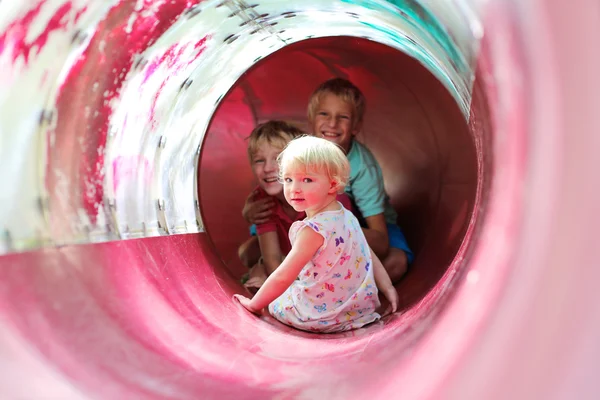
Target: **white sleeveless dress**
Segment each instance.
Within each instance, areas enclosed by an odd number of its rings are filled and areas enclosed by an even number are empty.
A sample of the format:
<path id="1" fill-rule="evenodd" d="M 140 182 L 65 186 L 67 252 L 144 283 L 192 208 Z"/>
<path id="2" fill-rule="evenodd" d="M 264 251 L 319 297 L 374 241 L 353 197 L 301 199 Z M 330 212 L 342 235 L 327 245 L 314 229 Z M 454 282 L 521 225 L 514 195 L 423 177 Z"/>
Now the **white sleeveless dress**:
<path id="1" fill-rule="evenodd" d="M 307 227 L 323 236 L 324 242 L 313 258 L 303 269 L 297 279 L 283 294 L 269 305 L 270 314 L 284 324 L 303 330 L 317 332 L 337 332 L 359 328 L 379 319 L 380 315 L 375 311 L 380 305 L 372 267 L 372 262 L 368 245 L 356 217 L 340 204 L 341 210 L 322 212 L 309 219 L 295 222 L 290 229 L 289 235 L 292 246 L 300 229 Z"/>

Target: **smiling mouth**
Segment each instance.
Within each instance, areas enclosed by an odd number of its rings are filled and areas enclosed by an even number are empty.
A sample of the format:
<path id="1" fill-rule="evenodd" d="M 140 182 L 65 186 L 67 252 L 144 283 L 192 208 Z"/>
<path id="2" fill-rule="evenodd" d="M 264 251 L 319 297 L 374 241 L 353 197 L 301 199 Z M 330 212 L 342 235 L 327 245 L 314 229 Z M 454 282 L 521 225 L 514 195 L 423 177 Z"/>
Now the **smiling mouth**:
<path id="1" fill-rule="evenodd" d="M 263 180 L 263 181 L 270 184 L 270 183 L 274 183 L 278 182 L 278 179 L 276 178 L 266 178 L 264 179 Z"/>
<path id="2" fill-rule="evenodd" d="M 339 134 L 330 132 L 322 132 L 322 136 L 330 138 L 336 138 L 342 135 Z"/>

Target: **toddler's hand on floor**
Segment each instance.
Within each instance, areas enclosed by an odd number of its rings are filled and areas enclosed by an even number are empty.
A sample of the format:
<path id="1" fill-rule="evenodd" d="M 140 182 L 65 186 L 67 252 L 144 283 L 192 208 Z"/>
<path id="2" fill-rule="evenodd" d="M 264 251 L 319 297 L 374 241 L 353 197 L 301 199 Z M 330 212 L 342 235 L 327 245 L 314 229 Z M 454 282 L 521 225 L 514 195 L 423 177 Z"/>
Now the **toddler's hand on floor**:
<path id="1" fill-rule="evenodd" d="M 248 298 L 244 296 L 238 294 L 234 294 L 233 298 L 237 300 L 245 309 L 254 314 L 260 315 L 261 311 L 262 310 L 255 310 L 255 309 L 251 307 L 251 299 Z"/>
<path id="2" fill-rule="evenodd" d="M 390 304 L 389 305 L 385 311 L 382 316 L 385 316 L 389 314 L 394 313 L 397 311 L 399 303 L 399 298 L 398 294 L 396 290 L 393 286 L 390 285 L 390 287 L 383 290 L 382 291 L 382 292 Z"/>

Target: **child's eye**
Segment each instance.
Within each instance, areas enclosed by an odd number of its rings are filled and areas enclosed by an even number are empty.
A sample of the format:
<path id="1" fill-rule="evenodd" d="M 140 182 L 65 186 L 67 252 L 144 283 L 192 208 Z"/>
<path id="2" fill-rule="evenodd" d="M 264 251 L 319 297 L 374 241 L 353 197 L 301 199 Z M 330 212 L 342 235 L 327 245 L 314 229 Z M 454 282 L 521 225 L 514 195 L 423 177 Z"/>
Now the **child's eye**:
<path id="1" fill-rule="evenodd" d="M 322 111 L 317 114 L 321 116 L 326 116 L 327 114 L 328 113 Z"/>
<path id="2" fill-rule="evenodd" d="M 290 183 L 291 182 L 291 178 L 285 178 L 282 180 L 286 183 Z"/>
<path id="3" fill-rule="evenodd" d="M 310 178 L 304 178 L 303 181 L 305 183 L 311 183 L 312 181 L 312 179 Z"/>

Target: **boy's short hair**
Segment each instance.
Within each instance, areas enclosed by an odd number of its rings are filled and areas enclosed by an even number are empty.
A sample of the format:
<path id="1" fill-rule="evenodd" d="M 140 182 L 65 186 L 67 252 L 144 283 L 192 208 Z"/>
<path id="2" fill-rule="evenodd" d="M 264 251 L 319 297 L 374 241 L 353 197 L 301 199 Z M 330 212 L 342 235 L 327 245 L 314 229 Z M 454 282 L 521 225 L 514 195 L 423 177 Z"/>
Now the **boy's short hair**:
<path id="1" fill-rule="evenodd" d="M 349 104 L 350 104 L 353 110 L 352 117 L 352 128 L 362 124 L 366 106 L 366 101 L 362 92 L 352 83 L 349 80 L 341 78 L 333 78 L 320 84 L 310 97 L 308 108 L 308 119 L 312 122 L 315 117 L 319 103 L 323 94 L 330 93 L 339 97 Z"/>
<path id="2" fill-rule="evenodd" d="M 308 171 L 314 171 L 323 173 L 337 183 L 338 192 L 343 190 L 349 181 L 350 169 L 349 161 L 340 146 L 324 139 L 313 136 L 305 135 L 291 140 L 278 157 L 280 178 L 282 177 L 284 164 L 291 164 L 299 167 L 304 168 Z"/>
<path id="3" fill-rule="evenodd" d="M 255 127 L 248 138 L 248 146 L 247 150 L 250 161 L 252 161 L 253 157 L 261 143 L 264 141 L 270 145 L 281 147 L 283 149 L 289 141 L 304 134 L 304 132 L 298 128 L 284 121 L 276 120 L 271 120 Z"/>

